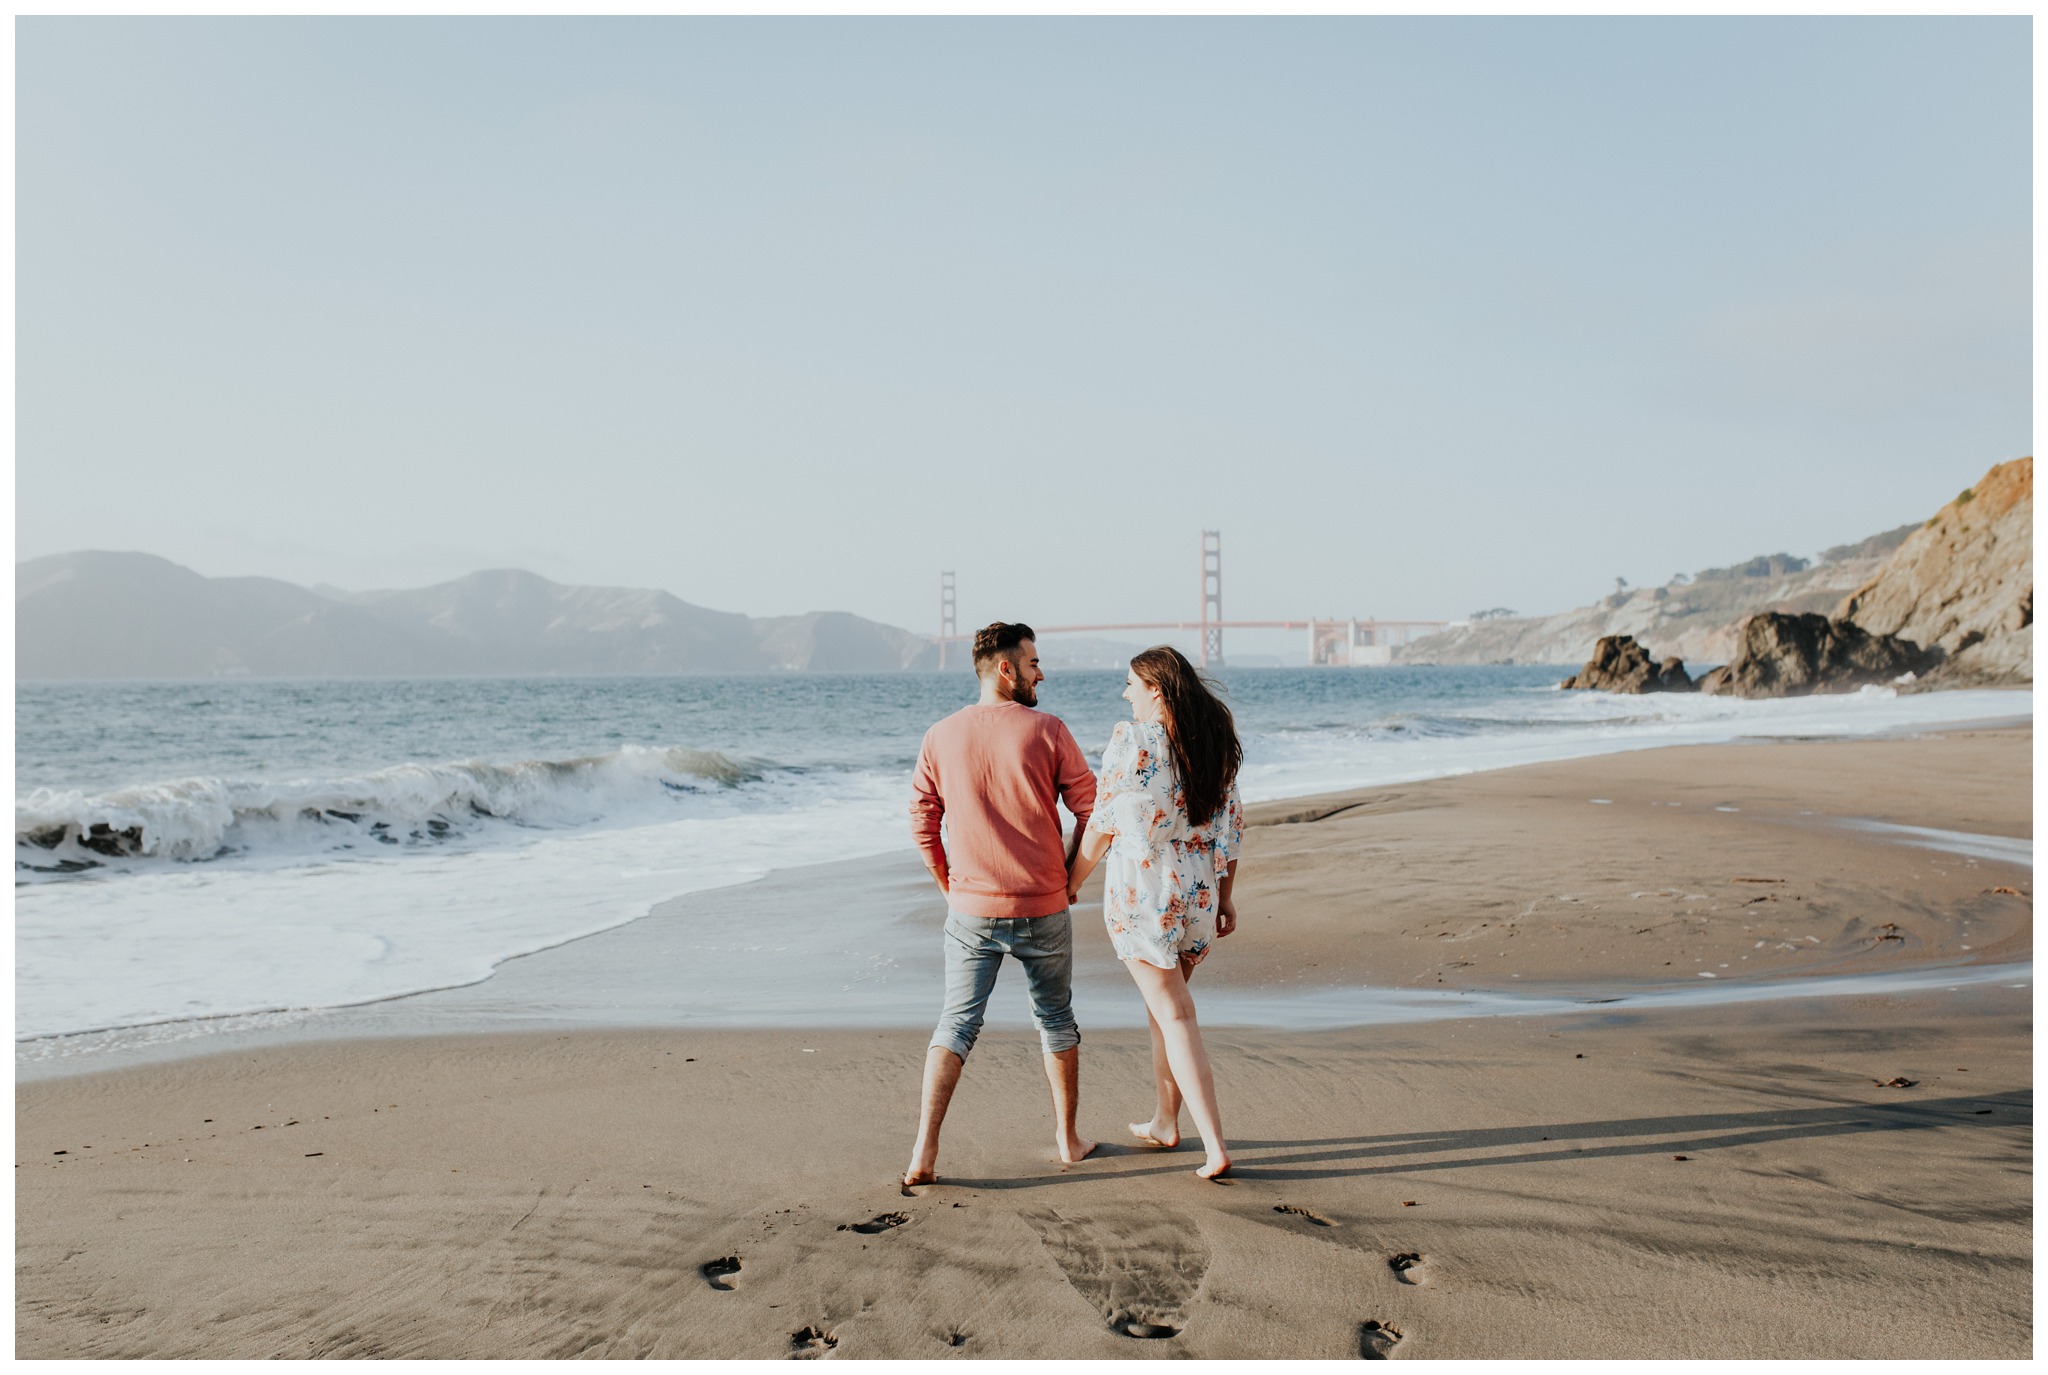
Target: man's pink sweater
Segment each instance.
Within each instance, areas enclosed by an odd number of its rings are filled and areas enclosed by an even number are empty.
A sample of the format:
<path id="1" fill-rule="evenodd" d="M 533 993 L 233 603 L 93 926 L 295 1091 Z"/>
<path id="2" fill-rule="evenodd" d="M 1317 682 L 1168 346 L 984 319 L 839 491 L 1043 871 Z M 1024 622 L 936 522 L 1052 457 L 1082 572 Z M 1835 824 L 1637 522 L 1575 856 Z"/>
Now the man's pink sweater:
<path id="1" fill-rule="evenodd" d="M 1013 702 L 968 706 L 936 723 L 925 734 L 914 773 L 911 812 L 913 835 L 929 866 L 948 875 L 949 907 L 966 916 L 1013 919 L 1052 915 L 1067 908 L 1066 861 L 1057 806 L 1061 800 L 1083 826 L 1094 808 L 1095 779 L 1067 726 L 1057 718 Z"/>

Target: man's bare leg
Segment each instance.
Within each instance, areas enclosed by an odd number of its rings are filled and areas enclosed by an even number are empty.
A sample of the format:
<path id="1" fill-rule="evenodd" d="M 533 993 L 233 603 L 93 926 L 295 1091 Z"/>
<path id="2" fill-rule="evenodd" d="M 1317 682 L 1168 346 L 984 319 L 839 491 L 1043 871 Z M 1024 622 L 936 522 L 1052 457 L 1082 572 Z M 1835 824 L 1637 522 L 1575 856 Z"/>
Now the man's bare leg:
<path id="1" fill-rule="evenodd" d="M 1079 1091 L 1079 1047 L 1073 1047 L 1063 1051 L 1046 1053 L 1044 1058 L 1055 1114 L 1055 1140 L 1058 1157 L 1063 1163 L 1075 1163 L 1084 1158 L 1096 1148 L 1096 1142 L 1079 1137 L 1076 1128 Z"/>
<path id="2" fill-rule="evenodd" d="M 959 1055 L 944 1047 L 934 1046 L 928 1049 L 922 1084 L 919 1127 L 909 1167 L 904 1174 L 905 1185 L 933 1183 L 937 1178 L 936 1167 L 940 1129 L 963 1068 L 963 1061 Z"/>

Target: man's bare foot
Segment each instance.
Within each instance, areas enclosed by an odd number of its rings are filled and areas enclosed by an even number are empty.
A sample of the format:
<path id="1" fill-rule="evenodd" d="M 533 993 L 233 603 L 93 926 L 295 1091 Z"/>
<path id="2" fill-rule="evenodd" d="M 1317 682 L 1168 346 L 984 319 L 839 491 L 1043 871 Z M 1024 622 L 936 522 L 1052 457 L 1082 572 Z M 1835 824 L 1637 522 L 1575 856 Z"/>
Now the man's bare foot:
<path id="1" fill-rule="evenodd" d="M 903 1174 L 902 1183 L 906 1188 L 935 1183 L 938 1178 L 935 1166 L 919 1166 L 914 1164 Z"/>
<path id="2" fill-rule="evenodd" d="M 1076 1163 L 1085 1158 L 1098 1146 L 1097 1142 L 1074 1137 L 1070 1142 L 1062 1144 L 1059 1148 L 1059 1157 L 1062 1163 L 1071 1164 Z"/>
<path id="3" fill-rule="evenodd" d="M 1223 1178 L 1232 1167 L 1232 1162 L 1227 1155 L 1213 1155 L 1194 1173 L 1200 1178 L 1213 1181 Z"/>
<path id="4" fill-rule="evenodd" d="M 1178 1145 L 1180 1136 L 1176 1125 L 1169 1128 L 1161 1128 L 1155 1120 L 1143 1123 L 1132 1123 L 1129 1127 L 1131 1134 L 1143 1144 L 1161 1148 L 1170 1149 Z"/>

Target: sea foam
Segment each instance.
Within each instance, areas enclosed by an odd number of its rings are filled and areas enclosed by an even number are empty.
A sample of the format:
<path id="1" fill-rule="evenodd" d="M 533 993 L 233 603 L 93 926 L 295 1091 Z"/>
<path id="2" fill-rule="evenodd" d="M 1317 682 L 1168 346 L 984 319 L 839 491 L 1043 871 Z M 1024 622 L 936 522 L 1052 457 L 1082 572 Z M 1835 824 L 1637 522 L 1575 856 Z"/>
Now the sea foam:
<path id="1" fill-rule="evenodd" d="M 287 781 L 206 777 L 137 784 L 100 794 L 39 788 L 17 803 L 17 874 L 44 878 L 115 864 L 134 869 L 138 862 L 211 860 L 233 855 L 304 855 L 362 848 L 437 845 L 472 835 L 492 823 L 515 827 L 572 827 L 646 815 L 668 797 L 759 781 L 763 770 L 710 750 L 629 745 L 612 754 L 560 760 L 412 762 L 357 776 Z"/>

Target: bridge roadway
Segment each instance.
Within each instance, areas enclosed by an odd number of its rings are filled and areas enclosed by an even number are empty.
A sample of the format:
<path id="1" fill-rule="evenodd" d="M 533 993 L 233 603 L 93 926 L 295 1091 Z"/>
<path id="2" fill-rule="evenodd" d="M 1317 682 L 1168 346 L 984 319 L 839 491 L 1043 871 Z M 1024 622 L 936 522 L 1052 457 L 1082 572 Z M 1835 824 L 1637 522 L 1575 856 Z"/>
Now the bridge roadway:
<path id="1" fill-rule="evenodd" d="M 1444 628 L 1449 623 L 1441 621 L 1399 621 L 1336 617 L 1318 617 L 1284 620 L 1232 620 L 1210 621 L 1190 620 L 1082 625 L 1063 625 L 1034 627 L 1040 635 L 1064 633 L 1095 633 L 1111 631 L 1148 630 L 1269 629 L 1300 630 L 1342 626 L 1377 631 L 1381 629 L 1424 629 L 1432 631 Z M 935 637 L 940 643 L 967 643 L 974 639 L 973 633 Z"/>

